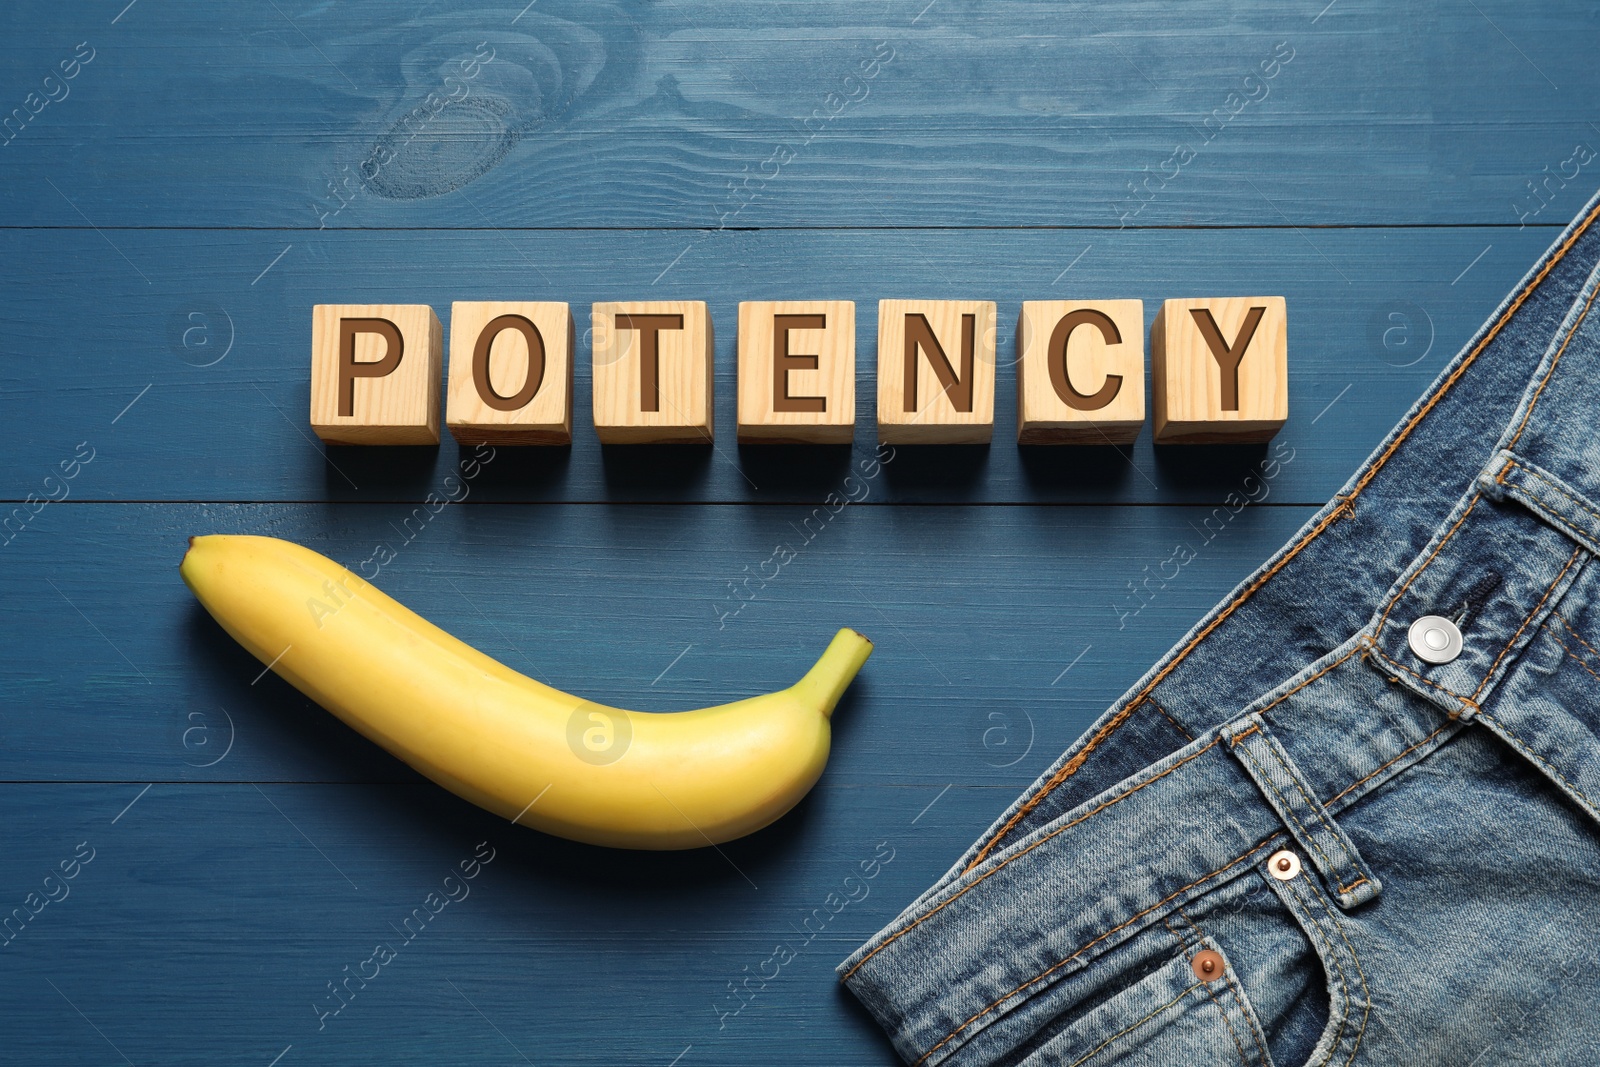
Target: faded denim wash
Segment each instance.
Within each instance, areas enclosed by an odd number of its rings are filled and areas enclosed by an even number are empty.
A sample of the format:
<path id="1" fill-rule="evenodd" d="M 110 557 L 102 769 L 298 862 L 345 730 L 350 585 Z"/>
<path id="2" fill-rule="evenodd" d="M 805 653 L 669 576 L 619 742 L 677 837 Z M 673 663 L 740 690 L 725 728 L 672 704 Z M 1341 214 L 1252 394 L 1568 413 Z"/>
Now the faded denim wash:
<path id="1" fill-rule="evenodd" d="M 1600 314 L 1590 315 L 1600 283 L 1600 197 L 1593 199 L 1345 487 L 1285 547 L 1219 605 L 1035 783 L 931 889 L 838 968 L 843 981 L 881 1023 L 908 1064 L 1113 1067 L 1600 1064 L 1600 565 Z M 1426 614 L 1453 619 L 1464 639 L 1458 658 L 1434 666 L 1411 650 L 1408 627 Z"/>

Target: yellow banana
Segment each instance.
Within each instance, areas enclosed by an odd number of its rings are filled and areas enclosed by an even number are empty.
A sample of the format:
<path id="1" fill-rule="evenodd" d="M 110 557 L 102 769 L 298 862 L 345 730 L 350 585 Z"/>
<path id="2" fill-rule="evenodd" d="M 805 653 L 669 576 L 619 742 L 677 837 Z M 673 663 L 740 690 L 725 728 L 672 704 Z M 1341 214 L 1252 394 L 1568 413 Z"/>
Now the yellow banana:
<path id="1" fill-rule="evenodd" d="M 213 535 L 193 538 L 179 570 L 190 590 L 231 636 L 276 673 L 367 737 L 453 793 L 503 817 L 559 836 L 600 845 L 641 849 L 686 849 L 728 841 L 767 826 L 794 806 L 819 779 L 829 752 L 831 710 L 873 649 L 870 641 L 851 629 L 840 630 L 811 670 L 788 689 L 719 706 L 670 714 L 641 713 L 594 704 L 527 678 L 436 627 L 332 560 L 299 545 L 271 537 Z"/>

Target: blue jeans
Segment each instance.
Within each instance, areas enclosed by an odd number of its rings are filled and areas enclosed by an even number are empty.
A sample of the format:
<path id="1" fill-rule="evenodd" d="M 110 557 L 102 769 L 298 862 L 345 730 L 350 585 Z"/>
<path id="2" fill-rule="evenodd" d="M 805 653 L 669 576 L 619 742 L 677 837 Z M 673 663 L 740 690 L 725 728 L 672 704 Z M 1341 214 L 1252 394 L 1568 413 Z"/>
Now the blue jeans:
<path id="1" fill-rule="evenodd" d="M 941 880 L 838 968 L 909 1064 L 1188 1067 L 1203 1064 L 1349 1065 L 1600 1064 L 1600 564 L 1600 314 L 1589 315 L 1600 286 L 1600 197 L 1594 199 L 1337 496 L 1289 543 L 1215 609 L 1019 798 Z"/>

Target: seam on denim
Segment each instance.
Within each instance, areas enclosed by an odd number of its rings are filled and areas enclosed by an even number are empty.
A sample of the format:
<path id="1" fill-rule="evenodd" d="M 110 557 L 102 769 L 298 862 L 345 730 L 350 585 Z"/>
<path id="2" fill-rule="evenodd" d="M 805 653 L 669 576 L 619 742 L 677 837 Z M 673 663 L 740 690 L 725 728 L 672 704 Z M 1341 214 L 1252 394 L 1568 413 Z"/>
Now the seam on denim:
<path id="1" fill-rule="evenodd" d="M 1538 615 L 1584 550 L 1579 546 L 1574 549 L 1568 560 L 1534 608 L 1526 617 L 1496 658 L 1472 695 L 1475 701 L 1487 686 L 1503 659 L 1517 642 L 1531 621 Z"/>
<path id="2" fill-rule="evenodd" d="M 1374 648 L 1370 651 L 1387 666 L 1393 668 L 1411 676 L 1421 683 L 1455 698 L 1465 704 L 1474 708 L 1479 706 L 1473 699 L 1429 679 L 1418 672 L 1401 664 L 1378 648 Z M 1452 712 L 1453 718 L 1460 712 Z"/>
<path id="3" fill-rule="evenodd" d="M 1354 881 L 1346 885 L 1338 887 L 1337 891 L 1341 894 L 1347 894 L 1356 888 L 1368 882 L 1368 878 L 1363 874 Z"/>
<path id="4" fill-rule="evenodd" d="M 1235 1029 L 1213 986 L 1206 982 L 1204 990 L 1216 1008 L 1223 1023 L 1232 1037 L 1240 1057 L 1241 1067 L 1251 1067 L 1242 1044 Z M 1178 940 L 1182 954 L 1181 958 L 1189 959 L 1190 942 L 1187 936 L 1180 933 L 1174 928 L 1170 917 L 1165 917 L 1162 921 L 1174 938 Z M 1203 941 L 1204 935 L 1194 923 L 1182 911 L 1182 907 L 1174 909 Z M 1223 972 L 1226 977 L 1227 968 Z"/>
<path id="5" fill-rule="evenodd" d="M 1355 500 L 1414 431 L 1442 400 L 1549 274 L 1600 215 L 1600 205 L 1596 206 L 1513 300 L 1451 374 L 1438 387 L 1375 460 L 1339 504 L 1328 511 L 1321 520 L 1189 641 L 1094 739 L 1097 744 L 1117 728 L 1189 654 L 1199 643 L 1335 521 L 1345 509 L 1353 515 Z M 980 863 L 1003 837 L 1043 800 L 1044 796 L 1079 769 L 1092 749 L 1087 747 L 1057 773 L 1007 821 L 980 850 L 966 870 Z M 1526 427 L 1533 410 L 1571 340 L 1600 290 L 1598 286 L 1564 340 L 1509 445 L 1514 446 Z M 1392 601 L 1384 617 L 1384 622 L 1394 605 Z M 1381 633 L 1383 621 L 1375 633 Z"/>
<path id="6" fill-rule="evenodd" d="M 1260 728 L 1258 724 L 1253 724 L 1247 728 L 1229 737 L 1230 747 L 1235 747 L 1246 737 L 1260 732 Z"/>
<path id="7" fill-rule="evenodd" d="M 1255 758 L 1249 749 L 1242 750 L 1244 755 L 1258 771 L 1262 781 L 1278 798 L 1283 807 L 1284 817 L 1298 830 L 1305 840 L 1323 861 L 1330 877 L 1338 877 L 1334 873 L 1338 868 L 1316 840 L 1316 836 L 1308 830 L 1302 821 L 1295 813 L 1288 799 L 1271 779 L 1266 770 Z"/>
<path id="8" fill-rule="evenodd" d="M 1558 526 L 1580 542 L 1595 540 L 1595 534 L 1581 529 L 1563 516 L 1528 483 L 1524 483 L 1520 489 L 1540 505 L 1545 510 L 1538 516 L 1545 521 Z M 1564 495 L 1581 509 L 1596 515 L 1600 520 L 1600 514 L 1595 513 L 1570 493 L 1563 491 Z M 1543 484 L 1555 486 L 1547 480 Z M 1534 477 L 1530 471 L 1530 480 Z"/>
<path id="9" fill-rule="evenodd" d="M 1311 909 L 1301 898 L 1301 890 L 1291 881 L 1282 883 L 1286 891 L 1294 896 L 1306 913 L 1302 931 L 1311 943 L 1312 954 L 1318 958 L 1328 982 L 1329 1016 L 1328 1028 L 1334 1026 L 1334 984 L 1336 975 L 1339 994 L 1337 998 L 1340 1008 L 1334 1039 L 1324 1056 L 1307 1064 L 1307 1067 L 1322 1067 L 1329 1062 L 1343 1041 L 1345 1032 L 1350 1020 L 1350 984 L 1344 968 L 1341 956 L 1334 948 Z M 1323 947 L 1321 953 L 1316 949 L 1319 944 Z M 1298 926 L 1300 919 L 1294 920 Z"/>
<path id="10" fill-rule="evenodd" d="M 1207 752 L 1220 741 L 1220 736 L 1165 770 L 1123 793 L 1116 795 L 1049 833 L 1013 856 L 1009 857 L 975 879 L 967 886 L 892 935 L 866 955 L 853 967 L 840 978 L 841 983 L 847 980 L 876 954 L 966 894 L 987 878 L 1056 836 L 1078 825 L 1168 775 Z"/>
<path id="11" fill-rule="evenodd" d="M 1600 521 L 1600 511 L 1590 505 L 1580 496 L 1552 477 L 1548 477 L 1531 467 L 1512 458 L 1507 466 L 1515 466 L 1525 471 L 1529 480 L 1537 482 L 1548 489 L 1558 493 L 1580 510 Z M 1526 484 L 1523 488 L 1543 504 L 1543 498 L 1534 493 Z"/>
<path id="12" fill-rule="evenodd" d="M 1079 752 L 1075 753 L 1037 793 L 1026 801 L 1022 806 L 980 850 L 962 873 L 969 872 L 985 859 L 1001 839 L 1023 818 L 1034 810 L 1054 788 L 1077 771 L 1100 744 L 1130 718 L 1141 702 L 1137 697 L 1104 724 Z"/>
<path id="13" fill-rule="evenodd" d="M 1584 670 L 1600 681 L 1600 674 L 1590 667 L 1587 660 L 1571 650 L 1559 637 L 1553 630 L 1546 626 L 1545 630 L 1556 644 Z"/>
<path id="14" fill-rule="evenodd" d="M 1600 659 L 1600 650 L 1597 650 L 1574 629 L 1569 621 L 1557 610 L 1553 610 L 1551 614 L 1562 623 L 1572 637 L 1576 639 L 1590 653 Z"/>
<path id="15" fill-rule="evenodd" d="M 1411 753 L 1425 745 L 1451 726 L 1453 722 L 1446 722 L 1422 739 L 1406 748 L 1354 782 L 1329 800 L 1330 804 L 1337 802 L 1356 789 Z"/>
<path id="16" fill-rule="evenodd" d="M 1353 656 L 1370 646 L 1370 639 L 1363 635 L 1351 649 L 1306 678 L 1262 708 L 1257 714 L 1263 715 L 1348 660 Z"/>
<path id="17" fill-rule="evenodd" d="M 1514 457 L 1508 457 L 1495 479 L 1496 483 L 1503 486 L 1506 484 L 1506 479 L 1511 470 L 1519 465 Z"/>
<path id="18" fill-rule="evenodd" d="M 1240 1059 L 1241 1067 L 1251 1067 L 1244 1048 L 1227 1010 L 1221 1002 L 1214 987 L 1208 983 L 1203 988 L 1216 1009 L 1226 1029 L 1234 1043 Z M 1227 968 L 1225 964 L 1224 969 L 1224 976 L 1226 976 Z"/>
<path id="19" fill-rule="evenodd" d="M 1581 800 L 1592 816 L 1600 817 L 1600 811 L 1589 797 L 1547 760 L 1532 750 L 1527 743 L 1510 730 L 1503 721 L 1484 713 L 1481 717 L 1498 726 L 1505 738 L 1527 756 L 1543 766 Z"/>
<path id="20" fill-rule="evenodd" d="M 1279 766 L 1284 776 L 1295 786 L 1311 813 L 1329 835 L 1338 841 L 1342 835 L 1338 827 L 1333 823 L 1326 810 L 1325 806 L 1308 791 L 1301 777 L 1288 763 L 1284 757 L 1274 746 L 1270 738 L 1266 738 L 1262 747 Z M 1352 854 L 1350 866 L 1358 874 L 1362 874 L 1361 866 L 1356 856 Z"/>
<path id="21" fill-rule="evenodd" d="M 1153 699 L 1149 699 L 1147 702 L 1165 717 L 1188 741 L 1192 742 L 1195 738 L 1186 727 L 1180 722 L 1165 708 Z"/>
<path id="22" fill-rule="evenodd" d="M 1001 1004 L 1029 987 L 1038 983 L 1062 967 L 1076 959 L 1095 945 L 1162 907 L 1186 892 L 1254 857 L 1279 835 L 1273 834 L 1234 860 L 1179 889 L 1082 945 L 1076 950 L 1037 975 L 1004 994 L 955 1028 L 914 1063 L 912 1067 L 918 1067 L 934 1053 L 974 1022 L 990 1013 Z"/>
<path id="23" fill-rule="evenodd" d="M 1344 942 L 1349 953 L 1350 960 L 1360 980 L 1363 994 L 1363 1014 L 1360 1026 L 1351 1049 L 1350 1057 L 1346 1062 L 1346 1067 L 1350 1067 L 1354 1062 L 1370 1018 L 1371 1010 L 1371 991 L 1357 954 L 1345 930 L 1344 923 L 1320 894 L 1312 893 L 1313 898 L 1326 914 L 1335 931 Z"/>
<path id="24" fill-rule="evenodd" d="M 1600 295 L 1600 286 L 1596 286 L 1591 292 L 1581 311 L 1551 361 L 1550 366 L 1530 400 L 1522 421 L 1507 447 L 1513 447 L 1525 431 L 1534 409 L 1540 399 L 1545 388 L 1553 378 L 1556 368 L 1575 334 L 1587 317 L 1597 295 Z"/>
<path id="25" fill-rule="evenodd" d="M 1259 1053 L 1257 1064 L 1261 1067 L 1266 1067 L 1272 1062 L 1264 1042 L 1264 1037 L 1253 1015 L 1245 1009 L 1246 1001 L 1242 987 L 1236 980 L 1230 969 L 1225 969 L 1224 977 L 1244 1019 Z M 1249 1067 L 1247 1059 L 1245 1067 Z"/>
<path id="26" fill-rule="evenodd" d="M 1191 993 L 1200 988 L 1202 983 L 1197 982 L 1179 993 L 1177 997 L 1152 1011 L 1148 1015 L 1108 1038 L 1101 1044 L 1081 1058 L 1073 1062 L 1069 1067 L 1079 1067 L 1099 1054 L 1116 1041 L 1149 1022 L 1153 1018 L 1176 1005 Z"/>
<path id="27" fill-rule="evenodd" d="M 1232 993 L 1240 1015 L 1250 1031 L 1260 1056 L 1258 1064 L 1263 1067 L 1271 1062 L 1271 1057 L 1267 1052 L 1264 1037 L 1252 1013 L 1246 1007 L 1247 1002 L 1240 985 L 1236 982 L 1231 965 L 1224 968 L 1224 977 Z M 1192 929 L 1202 941 L 1206 938 L 1205 933 L 1180 905 L 1175 910 L 1177 915 Z M 1241 1060 L 1247 1067 L 1251 1067 L 1241 1044 Z"/>
<path id="28" fill-rule="evenodd" d="M 1431 565 L 1445 546 L 1454 536 L 1482 498 L 1481 492 L 1474 492 L 1472 499 L 1459 517 L 1442 538 L 1438 541 L 1419 567 L 1408 577 L 1385 608 L 1374 631 L 1374 640 L 1381 634 L 1391 613 L 1413 584 Z"/>

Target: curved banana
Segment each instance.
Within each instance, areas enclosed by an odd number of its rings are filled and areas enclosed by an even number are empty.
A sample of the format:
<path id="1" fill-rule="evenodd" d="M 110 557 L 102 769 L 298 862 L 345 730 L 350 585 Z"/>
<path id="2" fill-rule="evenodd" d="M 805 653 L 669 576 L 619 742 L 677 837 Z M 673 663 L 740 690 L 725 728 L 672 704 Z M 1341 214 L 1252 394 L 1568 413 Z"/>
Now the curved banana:
<path id="1" fill-rule="evenodd" d="M 600 845 L 641 849 L 686 849 L 728 841 L 767 826 L 794 806 L 819 778 L 830 750 L 830 712 L 873 648 L 870 641 L 851 629 L 840 630 L 810 672 L 788 689 L 719 706 L 670 714 L 641 713 L 597 705 L 531 680 L 439 629 L 335 562 L 307 548 L 271 537 L 212 535 L 193 538 L 179 570 L 190 590 L 233 638 L 287 681 L 370 739 L 450 791 L 502 817 L 559 836 Z"/>

